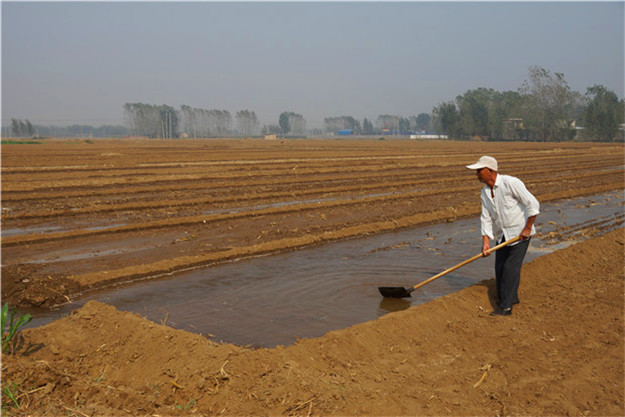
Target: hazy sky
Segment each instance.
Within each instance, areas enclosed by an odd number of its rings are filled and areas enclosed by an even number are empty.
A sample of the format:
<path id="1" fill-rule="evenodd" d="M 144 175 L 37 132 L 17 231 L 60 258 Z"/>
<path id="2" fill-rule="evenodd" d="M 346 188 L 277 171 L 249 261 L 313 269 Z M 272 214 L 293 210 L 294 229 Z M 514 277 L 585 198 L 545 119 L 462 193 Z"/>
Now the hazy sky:
<path id="1" fill-rule="evenodd" d="M 433 107 L 475 88 L 486 87 L 500 91 L 517 90 L 528 77 L 528 68 L 536 64 L 552 72 L 561 72 L 572 89 L 585 94 L 586 88 L 600 83 L 624 98 L 624 2 L 607 2 L 281 2 L 2 2 L 2 121 L 23 117 L 34 123 L 46 125 L 87 124 L 122 124 L 123 103 L 132 102 L 229 110 L 232 115 L 243 108 L 255 111 L 262 124 L 276 123 L 281 112 L 287 110 L 302 114 L 310 127 L 321 127 L 324 117 L 346 115 L 373 120 L 380 114 L 414 115 L 431 112 Z"/>

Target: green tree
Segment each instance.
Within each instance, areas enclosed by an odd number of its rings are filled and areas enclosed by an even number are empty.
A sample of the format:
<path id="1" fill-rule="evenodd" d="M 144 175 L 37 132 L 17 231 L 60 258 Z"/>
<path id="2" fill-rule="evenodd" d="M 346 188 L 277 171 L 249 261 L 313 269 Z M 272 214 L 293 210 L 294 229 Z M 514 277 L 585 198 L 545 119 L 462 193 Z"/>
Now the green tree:
<path id="1" fill-rule="evenodd" d="M 550 140 L 560 140 L 568 138 L 570 127 L 575 107 L 575 96 L 571 91 L 562 73 L 553 73 L 539 66 L 532 66 L 529 70 L 529 79 L 525 81 L 520 89 L 523 99 L 523 116 L 525 127 L 531 130 L 535 138 L 543 141 Z"/>
<path id="2" fill-rule="evenodd" d="M 460 118 L 458 110 L 454 101 L 442 103 L 433 109 L 433 114 L 434 124 L 440 129 L 440 133 L 445 133 L 451 137 L 456 138 L 460 136 L 461 129 L 460 128 Z"/>
<path id="3" fill-rule="evenodd" d="M 400 133 L 401 132 L 406 132 L 410 130 L 411 126 L 410 119 L 408 118 L 400 117 L 399 120 L 398 125 Z"/>
<path id="4" fill-rule="evenodd" d="M 287 135 L 290 131 L 289 114 L 289 112 L 285 111 L 279 115 L 279 119 L 278 124 L 280 128 L 281 133 L 283 137 Z"/>
<path id="5" fill-rule="evenodd" d="M 416 130 L 422 131 L 426 131 L 430 130 L 431 117 L 429 114 L 425 113 L 421 113 L 416 117 L 415 126 Z"/>
<path id="6" fill-rule="evenodd" d="M 324 118 L 325 131 L 333 133 L 337 132 L 342 129 L 353 129 L 356 134 L 361 132 L 360 122 L 352 116 L 342 116 L 338 117 L 330 117 Z"/>
<path id="7" fill-rule="evenodd" d="M 365 135 L 369 135 L 374 133 L 374 131 L 373 124 L 366 118 L 364 118 L 363 123 L 363 132 Z"/>
<path id="8" fill-rule="evenodd" d="M 302 115 L 291 111 L 286 111 L 281 113 L 279 117 L 279 124 L 282 135 L 285 136 L 291 132 L 297 135 L 304 135 L 306 128 L 306 121 Z"/>
<path id="9" fill-rule="evenodd" d="M 462 134 L 469 138 L 477 135 L 485 137 L 489 136 L 489 109 L 495 93 L 492 89 L 480 88 L 476 90 L 469 90 L 463 95 L 456 98 L 459 111 L 459 121 Z"/>
<path id="10" fill-rule="evenodd" d="M 506 91 L 502 93 L 496 91 L 489 111 L 489 127 L 490 137 L 498 139 L 506 138 L 509 139 L 523 139 L 523 127 L 517 127 L 515 131 L 508 131 L 510 125 L 511 119 L 520 119 L 521 96 L 518 92 L 510 91 Z"/>
<path id="11" fill-rule="evenodd" d="M 595 85 L 592 87 L 587 88 L 586 97 L 588 101 L 582 112 L 582 120 L 585 131 L 585 136 L 591 140 L 612 141 L 616 138 L 619 131 L 619 125 L 623 123 L 624 114 L 623 101 L 619 102 L 617 95 L 612 91 L 601 85 Z"/>

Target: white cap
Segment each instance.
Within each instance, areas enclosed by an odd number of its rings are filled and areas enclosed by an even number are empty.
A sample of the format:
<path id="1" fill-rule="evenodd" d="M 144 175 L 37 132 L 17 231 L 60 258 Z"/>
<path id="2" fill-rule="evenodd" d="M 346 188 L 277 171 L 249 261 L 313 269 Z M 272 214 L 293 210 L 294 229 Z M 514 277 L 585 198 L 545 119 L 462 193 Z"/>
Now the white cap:
<path id="1" fill-rule="evenodd" d="M 466 166 L 466 168 L 471 169 L 477 169 L 488 168 L 494 171 L 498 171 L 498 165 L 496 159 L 492 157 L 488 156 L 481 156 L 478 161 L 474 164 Z"/>

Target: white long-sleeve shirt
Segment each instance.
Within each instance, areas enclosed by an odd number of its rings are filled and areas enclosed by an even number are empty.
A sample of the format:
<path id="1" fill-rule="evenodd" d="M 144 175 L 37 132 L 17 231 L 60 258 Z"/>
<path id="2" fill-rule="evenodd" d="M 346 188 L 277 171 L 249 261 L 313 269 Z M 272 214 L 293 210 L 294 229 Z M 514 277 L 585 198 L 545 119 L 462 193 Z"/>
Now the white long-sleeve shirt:
<path id="1" fill-rule="evenodd" d="M 492 198 L 490 186 L 486 185 L 481 192 L 482 209 L 481 214 L 481 234 L 487 236 L 492 240 L 495 236 L 500 237 L 502 233 L 508 239 L 518 236 L 524 228 L 528 218 L 539 214 L 539 202 L 527 189 L 523 182 L 519 179 L 511 176 L 498 174 L 493 188 L 494 196 Z M 537 232 L 532 225 L 531 236 Z"/>

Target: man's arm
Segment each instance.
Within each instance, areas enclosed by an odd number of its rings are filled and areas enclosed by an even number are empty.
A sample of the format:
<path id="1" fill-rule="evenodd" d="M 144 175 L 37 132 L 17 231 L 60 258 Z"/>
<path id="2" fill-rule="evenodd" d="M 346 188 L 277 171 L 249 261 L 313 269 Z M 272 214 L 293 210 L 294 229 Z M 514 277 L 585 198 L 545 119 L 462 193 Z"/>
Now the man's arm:
<path id="1" fill-rule="evenodd" d="M 530 236 L 532 227 L 534 223 L 536 216 L 535 214 L 534 216 L 532 216 L 528 217 L 526 224 L 523 230 L 521 231 L 520 236 L 521 239 L 524 240 L 528 239 Z"/>
<path id="2" fill-rule="evenodd" d="M 527 211 L 528 218 L 524 228 L 519 235 L 522 240 L 526 240 L 530 237 L 532 228 L 537 215 L 540 213 L 540 205 L 538 201 L 532 193 L 528 191 L 524 183 L 516 177 L 511 183 L 511 189 L 516 199 L 524 205 Z"/>
<path id="3" fill-rule="evenodd" d="M 490 255 L 486 252 L 490 249 L 490 240 L 495 238 L 493 232 L 493 221 L 487 206 L 489 204 L 486 195 L 485 188 L 483 188 L 481 194 L 481 214 L 480 219 L 482 238 L 482 253 L 484 257 Z"/>

